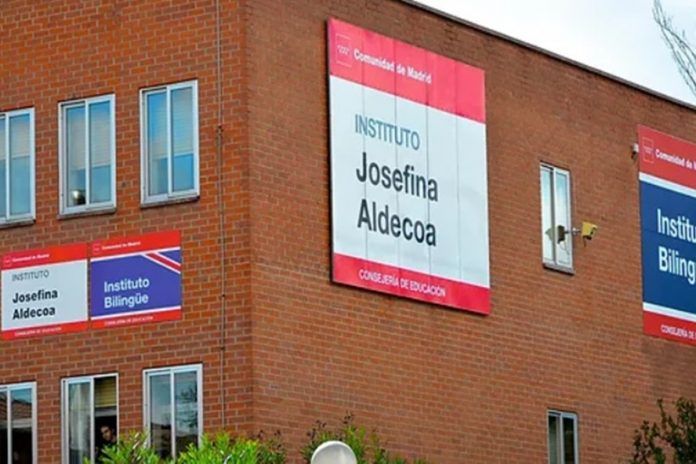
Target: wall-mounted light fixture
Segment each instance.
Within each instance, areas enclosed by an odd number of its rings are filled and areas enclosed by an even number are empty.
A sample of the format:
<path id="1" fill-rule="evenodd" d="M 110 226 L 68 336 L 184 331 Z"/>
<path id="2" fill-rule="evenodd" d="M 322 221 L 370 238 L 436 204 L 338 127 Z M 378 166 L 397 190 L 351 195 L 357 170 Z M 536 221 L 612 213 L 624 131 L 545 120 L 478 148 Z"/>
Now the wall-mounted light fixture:
<path id="1" fill-rule="evenodd" d="M 356 456 L 350 447 L 341 441 L 327 441 L 319 446 L 314 452 L 311 459 L 311 464 L 357 464 Z"/>

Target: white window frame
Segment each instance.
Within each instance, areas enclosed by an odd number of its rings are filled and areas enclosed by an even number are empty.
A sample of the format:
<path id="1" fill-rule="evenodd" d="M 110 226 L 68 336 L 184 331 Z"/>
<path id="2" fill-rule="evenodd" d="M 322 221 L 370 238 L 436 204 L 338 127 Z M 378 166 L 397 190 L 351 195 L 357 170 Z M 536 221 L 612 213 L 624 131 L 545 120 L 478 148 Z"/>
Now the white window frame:
<path id="1" fill-rule="evenodd" d="M 197 79 L 173 84 L 151 87 L 140 90 L 141 169 L 141 204 L 145 205 L 190 198 L 196 198 L 200 195 L 199 176 L 200 154 L 199 145 L 198 84 Z M 184 88 L 192 88 L 192 97 L 193 151 L 193 189 L 184 191 L 176 192 L 172 190 L 173 155 L 172 150 L 171 127 L 172 123 L 171 110 L 171 95 L 172 91 Z M 163 194 L 149 195 L 149 175 L 147 125 L 147 94 L 165 91 L 166 95 L 167 132 L 168 182 L 168 192 Z"/>
<path id="2" fill-rule="evenodd" d="M 159 368 L 147 369 L 143 371 L 143 423 L 144 431 L 147 437 L 148 445 L 151 445 L 151 438 L 149 432 L 151 427 L 150 414 L 150 376 L 168 373 L 170 378 L 171 418 L 172 418 L 171 431 L 171 457 L 176 457 L 176 418 L 175 413 L 176 405 L 174 391 L 175 387 L 174 382 L 174 377 L 176 373 L 195 372 L 197 380 L 197 398 L 198 444 L 200 444 L 203 434 L 203 368 L 202 364 L 189 364 L 191 365 L 176 366 Z"/>
<path id="3" fill-rule="evenodd" d="M 69 430 L 69 418 L 68 389 L 71 384 L 90 383 L 90 401 L 91 405 L 90 418 L 90 440 L 94 440 L 95 433 L 94 394 L 94 383 L 96 379 L 110 377 L 116 377 L 116 436 L 120 437 L 120 398 L 119 377 L 117 372 L 103 374 L 63 378 L 61 381 L 61 449 L 62 463 L 67 464 L 69 461 L 69 438 L 68 434 Z M 90 450 L 90 458 L 91 462 L 95 462 L 95 448 L 94 443 L 91 443 Z"/>
<path id="4" fill-rule="evenodd" d="M 573 253 L 572 207 L 572 188 L 570 172 L 546 163 L 542 163 L 540 167 L 540 187 L 542 215 L 544 207 L 541 179 L 541 172 L 546 171 L 550 172 L 551 186 L 551 205 L 552 217 L 551 217 L 553 236 L 553 257 L 550 259 L 544 256 L 543 245 L 542 246 L 542 259 L 544 264 L 554 268 L 560 268 L 566 270 L 572 271 L 574 262 Z M 563 242 L 567 248 L 569 257 L 569 263 L 559 261 L 559 248 L 562 246 L 557 237 L 559 222 L 557 219 L 558 215 L 557 206 L 560 200 L 557 192 L 556 185 L 558 177 L 565 177 L 567 181 L 568 191 L 566 202 L 566 209 L 567 213 L 566 222 L 568 225 Z M 542 224 L 542 239 L 544 233 Z"/>
<path id="5" fill-rule="evenodd" d="M 32 433 L 32 462 L 35 464 L 39 463 L 37 453 L 38 449 L 37 411 L 37 392 L 36 381 L 30 382 L 0 385 L 0 392 L 7 392 L 7 428 L 8 458 L 7 462 L 12 462 L 12 419 L 12 409 L 11 405 L 12 391 L 27 389 L 31 389 L 32 395 L 32 417 L 31 421 Z"/>
<path id="6" fill-rule="evenodd" d="M 59 186 L 60 190 L 59 201 L 59 212 L 65 215 L 90 211 L 110 210 L 116 207 L 116 120 L 115 116 L 116 110 L 115 94 L 108 94 L 88 98 L 78 99 L 60 103 L 58 107 L 58 113 L 59 129 L 58 133 L 59 149 Z M 89 133 L 89 106 L 93 103 L 109 102 L 111 106 L 110 119 L 110 136 L 111 192 L 111 201 L 93 204 L 90 200 L 90 174 L 91 176 Z M 66 129 L 65 116 L 68 108 L 84 106 L 85 110 L 85 205 L 68 206 L 69 192 L 66 191 L 67 187 L 66 177 L 68 173 L 67 152 L 64 133 Z"/>
<path id="7" fill-rule="evenodd" d="M 5 199 L 6 203 L 5 208 L 6 213 L 4 217 L 0 217 L 0 224 L 10 224 L 16 222 L 21 222 L 31 220 L 35 220 L 35 113 L 33 107 L 4 112 L 0 111 L 0 117 L 4 118 L 2 122 L 5 127 L 5 177 Z M 10 135 L 9 131 L 10 127 L 9 122 L 12 117 L 24 115 L 28 113 L 30 120 L 30 178 L 30 209 L 29 213 L 12 216 L 10 210 L 10 172 L 9 168 L 10 158 Z"/>
<path id="8" fill-rule="evenodd" d="M 558 455 L 561 460 L 561 464 L 566 464 L 563 462 L 565 455 L 564 430 L 563 419 L 573 419 L 574 458 L 574 464 L 579 464 L 579 447 L 578 424 L 578 418 L 577 414 L 569 412 L 565 412 L 557 410 L 549 410 L 547 413 L 546 428 L 547 426 L 548 458 L 549 464 L 558 464 L 551 462 L 551 447 L 552 445 L 549 439 L 548 421 L 551 416 L 557 417 L 560 425 L 559 427 L 560 433 L 557 435 L 558 439 L 557 447 Z"/>

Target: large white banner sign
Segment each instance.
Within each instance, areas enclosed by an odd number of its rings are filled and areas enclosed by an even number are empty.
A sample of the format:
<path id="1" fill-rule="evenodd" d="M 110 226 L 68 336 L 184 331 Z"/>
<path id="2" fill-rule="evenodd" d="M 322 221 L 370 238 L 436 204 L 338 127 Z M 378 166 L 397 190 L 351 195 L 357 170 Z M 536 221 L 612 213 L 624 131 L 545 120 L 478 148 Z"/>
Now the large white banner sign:
<path id="1" fill-rule="evenodd" d="M 328 24 L 330 88 L 331 160 L 333 248 L 333 281 L 484 314 L 490 313 L 486 138 L 484 76 L 482 70 L 343 22 L 332 19 Z"/>

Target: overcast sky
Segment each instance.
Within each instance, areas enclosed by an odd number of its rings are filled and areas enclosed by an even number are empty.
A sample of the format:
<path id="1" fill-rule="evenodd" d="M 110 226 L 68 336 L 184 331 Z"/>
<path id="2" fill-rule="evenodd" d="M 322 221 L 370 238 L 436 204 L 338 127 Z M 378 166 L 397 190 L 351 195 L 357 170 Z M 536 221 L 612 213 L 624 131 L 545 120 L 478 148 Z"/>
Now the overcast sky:
<path id="1" fill-rule="evenodd" d="M 696 97 L 691 93 L 681 77 L 652 17 L 652 0 L 416 0 L 425 4 L 472 22 L 573 59 L 681 100 L 696 104 Z M 674 19 L 675 24 L 686 31 L 691 40 L 692 45 L 696 46 L 696 0 L 663 0 L 663 7 Z"/>

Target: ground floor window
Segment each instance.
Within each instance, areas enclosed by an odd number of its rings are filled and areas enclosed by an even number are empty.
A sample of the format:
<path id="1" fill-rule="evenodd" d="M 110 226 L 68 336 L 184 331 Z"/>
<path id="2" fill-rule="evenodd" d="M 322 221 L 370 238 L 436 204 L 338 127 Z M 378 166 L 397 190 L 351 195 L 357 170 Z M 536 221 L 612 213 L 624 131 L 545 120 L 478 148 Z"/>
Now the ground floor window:
<path id="1" fill-rule="evenodd" d="M 82 464 L 86 458 L 94 463 L 105 447 L 116 442 L 118 427 L 118 378 L 116 374 L 101 375 L 63 379 L 62 388 L 63 425 L 62 429 L 63 451 L 63 462 L 67 464 Z"/>
<path id="2" fill-rule="evenodd" d="M 33 464 L 37 463 L 36 452 L 36 383 L 25 383 L 0 386 L 0 464 L 10 463 L 17 464 Z"/>
<path id="3" fill-rule="evenodd" d="M 548 411 L 548 433 L 549 455 L 549 464 L 578 464 L 578 420 L 576 414 L 567 412 Z"/>
<path id="4" fill-rule="evenodd" d="M 202 430 L 202 365 L 193 365 L 144 370 L 144 409 L 143 414 L 145 426 L 151 445 L 162 458 L 171 458 L 177 456 L 191 444 L 198 444 Z"/>

